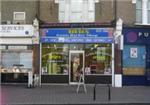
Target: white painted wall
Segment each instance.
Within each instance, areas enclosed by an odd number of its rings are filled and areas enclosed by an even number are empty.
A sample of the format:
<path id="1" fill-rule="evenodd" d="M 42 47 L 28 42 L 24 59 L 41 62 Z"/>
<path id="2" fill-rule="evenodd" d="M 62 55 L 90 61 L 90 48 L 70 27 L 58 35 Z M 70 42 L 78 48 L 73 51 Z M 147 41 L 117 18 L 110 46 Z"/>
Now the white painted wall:
<path id="1" fill-rule="evenodd" d="M 122 87 L 122 75 L 120 74 L 115 74 L 115 87 Z"/>
<path id="2" fill-rule="evenodd" d="M 0 44 L 34 44 L 32 42 L 32 38 L 1 38 Z"/>
<path id="3" fill-rule="evenodd" d="M 114 57 L 115 53 L 114 46 L 115 48 L 114 43 L 112 43 L 112 56 L 111 54 L 112 58 L 112 63 L 111 61 L 112 65 L 111 63 L 112 73 L 112 87 L 115 87 L 115 71 L 114 68 L 115 70 L 114 64 L 115 66 Z"/>

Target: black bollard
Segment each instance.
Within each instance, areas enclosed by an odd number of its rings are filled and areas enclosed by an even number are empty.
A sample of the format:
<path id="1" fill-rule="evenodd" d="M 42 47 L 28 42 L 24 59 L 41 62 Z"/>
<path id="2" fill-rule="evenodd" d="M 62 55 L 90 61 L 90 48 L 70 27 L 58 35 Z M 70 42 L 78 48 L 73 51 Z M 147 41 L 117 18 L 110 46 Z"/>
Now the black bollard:
<path id="1" fill-rule="evenodd" d="M 93 90 L 93 99 L 95 102 L 96 98 L 96 85 L 95 83 Z"/>
<path id="2" fill-rule="evenodd" d="M 111 85 L 107 84 L 108 88 L 108 98 L 109 102 L 111 98 L 111 93 L 110 86 Z"/>

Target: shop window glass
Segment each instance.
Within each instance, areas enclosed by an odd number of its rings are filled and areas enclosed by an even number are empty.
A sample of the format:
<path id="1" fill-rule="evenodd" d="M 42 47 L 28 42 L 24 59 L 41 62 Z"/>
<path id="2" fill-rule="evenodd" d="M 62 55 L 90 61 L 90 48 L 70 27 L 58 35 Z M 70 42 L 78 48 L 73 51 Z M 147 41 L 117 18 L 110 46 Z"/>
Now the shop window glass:
<path id="1" fill-rule="evenodd" d="M 85 70 L 85 74 L 111 74 L 111 45 L 109 44 L 88 44 L 87 46 L 86 44 L 85 53 L 85 66 L 86 64 Z"/>
<path id="2" fill-rule="evenodd" d="M 85 74 L 111 74 L 111 53 L 112 55 L 111 48 L 111 44 L 42 44 L 42 74 L 48 75 L 63 74 L 68 75 L 69 67 L 69 51 L 72 50 L 83 50 L 85 53 Z"/>
<path id="3" fill-rule="evenodd" d="M 7 71 L 10 72 L 16 72 L 12 70 L 14 70 L 14 68 L 19 67 L 19 71 L 17 72 L 20 72 L 24 70 L 25 68 L 26 70 L 26 71 L 30 69 L 31 71 L 32 67 L 32 51 L 23 51 L 15 50 L 17 51 L 13 50 L 8 50 L 4 51 L 1 51 L 1 66 L 3 69 L 3 70 L 7 72 Z"/>
<path id="4" fill-rule="evenodd" d="M 68 45 L 66 44 L 43 44 L 42 47 L 42 74 L 52 75 L 53 74 L 68 74 L 68 63 L 69 65 L 68 61 L 69 63 L 68 50 Z"/>
<path id="5" fill-rule="evenodd" d="M 18 57 L 19 53 L 10 51 L 5 51 L 3 52 L 2 53 L 2 63 L 3 67 L 8 68 L 9 68 L 13 67 L 13 64 L 19 64 L 19 55 Z"/>
<path id="6" fill-rule="evenodd" d="M 25 68 L 32 68 L 32 53 L 30 52 L 21 52 L 20 55 L 20 64 L 23 64 Z"/>

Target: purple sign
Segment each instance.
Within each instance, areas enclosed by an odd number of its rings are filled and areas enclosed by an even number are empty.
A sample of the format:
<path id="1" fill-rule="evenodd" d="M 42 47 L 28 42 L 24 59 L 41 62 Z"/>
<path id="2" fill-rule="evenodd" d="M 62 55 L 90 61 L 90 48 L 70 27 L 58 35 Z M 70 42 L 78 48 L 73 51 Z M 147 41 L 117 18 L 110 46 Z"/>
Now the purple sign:
<path id="1" fill-rule="evenodd" d="M 150 44 L 150 29 L 146 28 L 124 28 L 123 31 L 124 39 L 124 43 L 127 44 Z"/>

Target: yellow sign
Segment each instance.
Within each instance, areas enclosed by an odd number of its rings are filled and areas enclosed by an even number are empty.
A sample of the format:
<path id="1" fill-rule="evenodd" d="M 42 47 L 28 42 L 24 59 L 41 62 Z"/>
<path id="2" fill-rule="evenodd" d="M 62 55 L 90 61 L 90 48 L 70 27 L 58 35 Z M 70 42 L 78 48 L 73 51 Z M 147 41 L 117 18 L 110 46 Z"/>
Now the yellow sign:
<path id="1" fill-rule="evenodd" d="M 69 29 L 68 32 L 69 30 L 69 34 L 88 34 L 90 32 L 88 30 L 84 29 Z"/>
<path id="2" fill-rule="evenodd" d="M 101 60 L 105 60 L 105 55 L 96 55 L 92 57 L 94 58 L 93 59 Z"/>
<path id="3" fill-rule="evenodd" d="M 62 60 L 62 55 L 52 54 L 54 55 L 50 55 L 49 58 L 51 60 Z"/>

